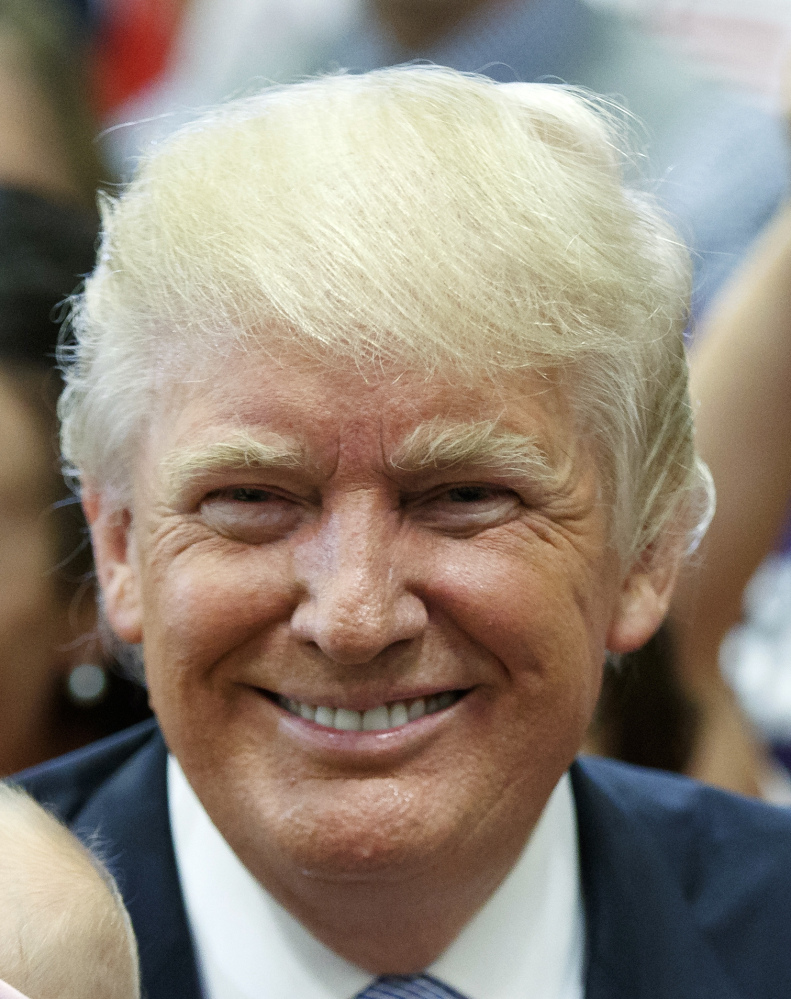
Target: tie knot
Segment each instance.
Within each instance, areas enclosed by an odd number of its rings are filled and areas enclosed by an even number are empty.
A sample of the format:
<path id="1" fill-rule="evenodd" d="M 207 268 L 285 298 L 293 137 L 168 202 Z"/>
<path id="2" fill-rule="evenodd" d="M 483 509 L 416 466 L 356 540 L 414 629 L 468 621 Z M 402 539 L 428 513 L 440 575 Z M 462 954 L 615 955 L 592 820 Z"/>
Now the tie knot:
<path id="1" fill-rule="evenodd" d="M 461 994 L 433 977 L 424 974 L 408 976 L 382 976 L 377 979 L 354 999 L 465 999 Z"/>

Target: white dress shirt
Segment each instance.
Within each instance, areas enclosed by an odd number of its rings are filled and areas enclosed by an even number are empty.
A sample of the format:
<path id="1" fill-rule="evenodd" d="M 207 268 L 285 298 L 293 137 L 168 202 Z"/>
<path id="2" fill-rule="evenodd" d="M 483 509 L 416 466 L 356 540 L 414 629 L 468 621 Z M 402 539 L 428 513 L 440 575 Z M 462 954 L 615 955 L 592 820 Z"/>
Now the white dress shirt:
<path id="1" fill-rule="evenodd" d="M 334 953 L 317 940 L 264 890 L 245 868 L 212 823 L 173 757 L 168 758 L 168 800 L 177 865 L 206 999 L 350 999 L 372 982 L 373 976 Z M 562 776 L 518 861 L 498 889 L 427 972 L 471 999 L 582 999 L 585 929 L 580 882 L 575 805 L 568 774 Z"/>

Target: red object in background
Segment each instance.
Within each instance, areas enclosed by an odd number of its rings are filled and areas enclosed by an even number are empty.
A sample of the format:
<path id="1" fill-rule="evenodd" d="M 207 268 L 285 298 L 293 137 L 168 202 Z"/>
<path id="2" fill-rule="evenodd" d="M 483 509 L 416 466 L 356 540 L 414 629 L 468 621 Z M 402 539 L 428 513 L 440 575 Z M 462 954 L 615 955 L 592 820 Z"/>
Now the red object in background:
<path id="1" fill-rule="evenodd" d="M 185 0 L 105 0 L 101 13 L 99 26 L 94 42 L 93 65 L 93 88 L 96 111 L 102 119 L 156 80 L 166 68 L 185 5 Z"/>

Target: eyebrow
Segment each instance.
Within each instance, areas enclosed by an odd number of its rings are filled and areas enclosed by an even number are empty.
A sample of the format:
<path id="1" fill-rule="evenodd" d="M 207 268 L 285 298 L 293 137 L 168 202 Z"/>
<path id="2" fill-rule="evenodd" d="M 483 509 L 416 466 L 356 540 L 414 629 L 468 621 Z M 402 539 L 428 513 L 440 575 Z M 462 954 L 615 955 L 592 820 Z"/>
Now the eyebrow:
<path id="1" fill-rule="evenodd" d="M 177 492 L 189 487 L 194 481 L 207 475 L 233 471 L 297 468 L 304 465 L 304 448 L 275 434 L 265 443 L 244 432 L 239 432 L 226 440 L 185 450 L 176 450 L 162 460 L 162 470 L 167 484 L 172 491 Z"/>
<path id="2" fill-rule="evenodd" d="M 396 471 L 417 472 L 432 470 L 444 470 L 459 466 L 492 469 L 501 474 L 528 477 L 541 482 L 550 482 L 556 480 L 558 472 L 552 465 L 547 454 L 539 445 L 535 437 L 510 431 L 498 425 L 497 420 L 491 420 L 463 423 L 451 423 L 441 418 L 435 418 L 417 427 L 394 452 L 389 463 Z"/>
<path id="3" fill-rule="evenodd" d="M 414 473 L 458 467 L 482 468 L 547 484 L 556 481 L 558 473 L 534 437 L 513 432 L 499 426 L 496 420 L 454 423 L 438 417 L 419 425 L 396 449 L 387 463 L 395 470 Z M 306 457 L 303 446 L 275 434 L 265 443 L 245 432 L 240 432 L 224 440 L 190 449 L 176 450 L 164 458 L 160 467 L 170 492 L 180 493 L 204 477 L 231 471 L 304 468 Z"/>

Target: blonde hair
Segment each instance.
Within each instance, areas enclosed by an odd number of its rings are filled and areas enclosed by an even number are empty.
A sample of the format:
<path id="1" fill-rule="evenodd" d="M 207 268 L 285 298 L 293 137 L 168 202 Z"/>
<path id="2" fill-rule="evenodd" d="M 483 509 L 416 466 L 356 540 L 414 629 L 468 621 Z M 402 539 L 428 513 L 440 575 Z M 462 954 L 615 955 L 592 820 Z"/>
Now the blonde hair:
<path id="1" fill-rule="evenodd" d="M 0 978 L 34 999 L 138 999 L 140 991 L 137 949 L 131 923 L 114 882 L 103 866 L 69 831 L 21 790 L 0 782 Z"/>
<path id="2" fill-rule="evenodd" d="M 409 66 L 356 75 L 335 75 L 272 90 L 222 106 L 175 133 L 143 159 L 135 178 L 118 199 L 103 203 L 104 234 L 97 268 L 74 305 L 75 346 L 63 352 L 67 384 L 61 403 L 63 455 L 80 477 L 127 497 L 132 452 L 150 412 L 157 372 L 179 346 L 189 353 L 227 350 L 228 343 L 275 352 L 285 342 L 323 358 L 366 367 L 391 361 L 428 372 L 455 369 L 461 382 L 530 367 L 552 371 L 568 384 L 581 431 L 596 443 L 617 546 L 630 562 L 672 525 L 695 531 L 710 504 L 706 473 L 694 454 L 683 341 L 690 281 L 687 253 L 648 199 L 624 187 L 619 119 L 591 97 L 557 85 L 499 85 L 486 78 L 435 67 Z"/>

